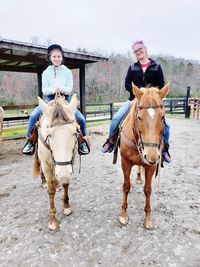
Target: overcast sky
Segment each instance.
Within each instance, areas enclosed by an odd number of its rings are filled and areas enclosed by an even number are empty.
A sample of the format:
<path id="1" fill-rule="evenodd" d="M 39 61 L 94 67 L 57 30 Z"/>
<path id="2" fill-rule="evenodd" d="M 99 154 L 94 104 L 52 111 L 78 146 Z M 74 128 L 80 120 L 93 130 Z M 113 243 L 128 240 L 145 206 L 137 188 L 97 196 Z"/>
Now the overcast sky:
<path id="1" fill-rule="evenodd" d="M 111 52 L 120 53 L 126 53 L 131 50 L 131 45 L 133 41 L 143 39 L 148 48 L 149 54 L 162 54 L 189 59 L 200 60 L 200 0 L 0 0 L 0 36 L 5 39 L 20 41 L 30 42 L 32 37 L 37 36 L 40 42 L 44 44 L 48 38 L 53 42 L 58 43 L 64 47 L 75 51 L 78 47 L 85 48 L 89 51 L 96 51 L 110 54 Z"/>

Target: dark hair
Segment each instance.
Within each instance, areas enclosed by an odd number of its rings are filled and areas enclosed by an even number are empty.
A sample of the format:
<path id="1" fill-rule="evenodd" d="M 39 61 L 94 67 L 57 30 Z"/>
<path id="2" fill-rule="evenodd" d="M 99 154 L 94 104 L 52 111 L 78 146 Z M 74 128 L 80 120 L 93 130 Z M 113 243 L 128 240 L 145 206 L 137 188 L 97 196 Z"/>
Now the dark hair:
<path id="1" fill-rule="evenodd" d="M 64 55 L 64 54 L 63 50 L 61 46 L 57 44 L 53 44 L 49 46 L 47 50 L 48 56 L 47 54 L 47 59 L 50 60 L 50 53 L 55 49 L 59 50 L 62 54 L 63 57 Z"/>

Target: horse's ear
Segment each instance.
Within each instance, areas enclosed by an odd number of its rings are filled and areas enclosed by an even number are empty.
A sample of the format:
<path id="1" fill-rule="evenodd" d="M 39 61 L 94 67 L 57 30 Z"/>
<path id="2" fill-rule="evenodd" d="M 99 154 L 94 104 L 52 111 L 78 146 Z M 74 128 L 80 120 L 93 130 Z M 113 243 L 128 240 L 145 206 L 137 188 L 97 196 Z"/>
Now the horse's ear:
<path id="1" fill-rule="evenodd" d="M 170 83 L 168 82 L 158 93 L 161 99 L 162 99 L 167 95 L 170 90 Z"/>
<path id="2" fill-rule="evenodd" d="M 143 93 L 132 81 L 132 89 L 133 93 L 136 97 L 136 98 L 140 99 L 142 97 Z"/>
<path id="3" fill-rule="evenodd" d="M 72 98 L 71 99 L 70 103 L 68 107 L 71 113 L 74 114 L 78 104 L 78 102 L 76 94 L 73 94 Z"/>
<path id="4" fill-rule="evenodd" d="M 50 112 L 50 107 L 39 97 L 38 96 L 39 106 L 42 110 L 45 115 L 48 116 L 49 116 Z"/>

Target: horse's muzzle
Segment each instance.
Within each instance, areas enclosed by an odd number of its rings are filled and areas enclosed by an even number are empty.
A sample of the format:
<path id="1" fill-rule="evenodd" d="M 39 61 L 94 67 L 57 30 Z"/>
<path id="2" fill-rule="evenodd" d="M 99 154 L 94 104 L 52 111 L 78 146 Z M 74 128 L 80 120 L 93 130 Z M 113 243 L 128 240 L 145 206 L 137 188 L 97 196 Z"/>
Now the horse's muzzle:
<path id="1" fill-rule="evenodd" d="M 158 164 L 160 160 L 160 155 L 158 155 L 155 157 L 151 156 L 147 154 L 143 154 L 143 159 L 144 163 L 150 166 Z"/>

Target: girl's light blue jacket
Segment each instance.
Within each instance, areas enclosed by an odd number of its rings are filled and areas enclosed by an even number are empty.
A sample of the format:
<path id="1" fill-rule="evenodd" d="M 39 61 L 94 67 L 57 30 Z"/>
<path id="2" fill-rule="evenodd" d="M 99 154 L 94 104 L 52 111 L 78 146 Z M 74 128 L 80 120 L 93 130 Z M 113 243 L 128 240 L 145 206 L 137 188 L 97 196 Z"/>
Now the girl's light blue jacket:
<path id="1" fill-rule="evenodd" d="M 51 65 L 47 67 L 47 68 L 42 74 L 42 92 L 44 96 L 46 96 L 51 95 L 54 88 L 57 88 L 62 89 L 65 95 L 71 95 L 71 94 L 73 87 L 73 79 L 71 70 L 64 65 L 60 65 L 59 67 L 56 67 L 52 65 Z"/>

